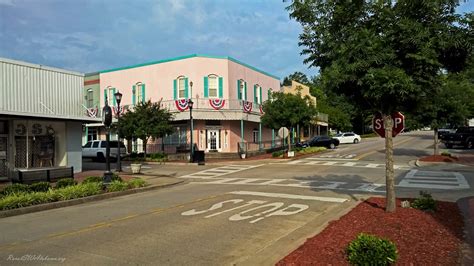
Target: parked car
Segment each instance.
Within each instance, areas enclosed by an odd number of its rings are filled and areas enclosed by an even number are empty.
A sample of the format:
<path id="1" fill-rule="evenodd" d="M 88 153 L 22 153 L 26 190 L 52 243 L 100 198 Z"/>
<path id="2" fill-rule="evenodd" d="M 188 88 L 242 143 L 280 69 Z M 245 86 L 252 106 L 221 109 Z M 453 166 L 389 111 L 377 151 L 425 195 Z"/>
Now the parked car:
<path id="1" fill-rule="evenodd" d="M 309 147 L 325 147 L 331 149 L 335 149 L 339 144 L 340 143 L 338 139 L 332 138 L 328 136 L 316 136 L 311 139 L 307 141 L 300 143 L 296 144 L 297 147 L 304 147 L 302 148 Z"/>
<path id="2" fill-rule="evenodd" d="M 447 134 L 443 136 L 442 141 L 445 145 L 447 148 L 451 148 L 454 146 L 463 146 L 468 149 L 470 149 L 474 148 L 474 126 L 471 126 L 467 127 L 461 127 L 457 129 L 455 133 Z"/>
<path id="3" fill-rule="evenodd" d="M 338 139 L 341 144 L 346 143 L 352 143 L 356 144 L 360 142 L 361 140 L 361 136 L 352 132 L 344 132 L 346 133 L 342 133 L 335 135 L 334 139 Z"/>
<path id="4" fill-rule="evenodd" d="M 82 148 L 82 158 L 89 158 L 100 161 L 105 161 L 106 153 L 106 147 L 107 143 L 103 140 L 93 140 L 95 141 L 90 141 L 85 144 Z M 117 158 L 118 150 L 118 141 L 110 141 L 110 156 L 113 160 Z M 127 151 L 125 146 L 123 142 L 120 142 L 120 148 L 121 146 L 120 152 L 121 158 L 127 156 Z"/>
<path id="5" fill-rule="evenodd" d="M 444 139 L 446 135 L 451 134 L 456 132 L 456 129 L 442 128 L 440 129 L 438 129 L 438 137 L 441 141 L 442 140 Z"/>

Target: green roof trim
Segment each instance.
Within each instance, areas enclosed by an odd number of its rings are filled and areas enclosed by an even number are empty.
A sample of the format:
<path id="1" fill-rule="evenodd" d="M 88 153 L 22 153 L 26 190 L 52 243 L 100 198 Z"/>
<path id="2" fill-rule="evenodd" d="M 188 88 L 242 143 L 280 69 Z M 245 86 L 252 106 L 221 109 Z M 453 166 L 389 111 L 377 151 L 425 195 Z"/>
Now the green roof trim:
<path id="1" fill-rule="evenodd" d="M 249 65 L 231 57 L 225 56 L 217 56 L 198 54 L 190 54 L 192 55 L 188 55 L 161 60 L 155 61 L 139 64 L 128 66 L 104 70 L 97 72 L 98 73 L 106 73 L 123 70 L 146 66 L 163 63 L 175 61 L 192 58 L 197 57 L 207 58 L 222 59 L 226 59 L 233 62 L 241 65 L 251 69 L 260 73 L 276 79 L 280 80 L 280 78 L 276 76 L 264 71 Z"/>

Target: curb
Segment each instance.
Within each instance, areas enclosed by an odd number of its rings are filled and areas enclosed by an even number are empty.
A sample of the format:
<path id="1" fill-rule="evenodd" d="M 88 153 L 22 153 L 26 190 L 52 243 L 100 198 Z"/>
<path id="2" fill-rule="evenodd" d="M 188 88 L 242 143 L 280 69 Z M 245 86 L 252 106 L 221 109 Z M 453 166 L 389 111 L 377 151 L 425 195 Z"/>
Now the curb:
<path id="1" fill-rule="evenodd" d="M 68 200 L 48 203 L 20 208 L 9 210 L 0 211 L 0 218 L 3 218 L 20 215 L 47 210 L 77 205 L 84 203 L 102 200 L 121 196 L 144 192 L 165 188 L 177 185 L 186 181 L 181 179 L 180 181 L 172 183 L 160 185 L 154 185 L 146 187 L 126 190 L 124 191 L 112 192 L 90 196 L 82 198 Z"/>

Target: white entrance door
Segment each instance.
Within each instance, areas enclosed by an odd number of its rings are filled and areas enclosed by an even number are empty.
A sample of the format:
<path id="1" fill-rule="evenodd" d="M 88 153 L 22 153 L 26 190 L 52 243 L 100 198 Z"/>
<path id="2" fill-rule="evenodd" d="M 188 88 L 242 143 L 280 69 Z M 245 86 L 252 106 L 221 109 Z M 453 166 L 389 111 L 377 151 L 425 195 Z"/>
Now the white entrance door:
<path id="1" fill-rule="evenodd" d="M 207 137 L 207 151 L 220 151 L 220 141 L 219 130 L 208 130 Z"/>

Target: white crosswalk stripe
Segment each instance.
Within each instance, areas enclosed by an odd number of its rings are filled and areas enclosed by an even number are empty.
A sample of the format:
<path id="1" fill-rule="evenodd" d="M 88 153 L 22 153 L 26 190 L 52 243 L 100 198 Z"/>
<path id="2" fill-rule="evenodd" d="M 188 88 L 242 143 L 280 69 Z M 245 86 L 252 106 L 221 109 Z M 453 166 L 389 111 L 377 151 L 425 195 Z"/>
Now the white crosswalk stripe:
<path id="1" fill-rule="evenodd" d="M 450 172 L 428 171 L 410 170 L 406 175 L 400 182 L 398 185 L 400 187 L 423 188 L 428 189 L 469 189 L 470 187 L 468 183 L 463 175 L 457 172 Z"/>
<path id="2" fill-rule="evenodd" d="M 194 173 L 182 176 L 179 177 L 181 178 L 185 178 L 206 179 L 210 179 L 238 172 L 255 168 L 259 167 L 264 165 L 265 164 L 261 164 L 259 165 L 232 165 L 224 166 L 216 168 L 209 169 Z"/>
<path id="3" fill-rule="evenodd" d="M 282 163 L 275 163 L 278 164 L 303 165 L 320 165 L 324 166 L 347 167 L 370 168 L 375 169 L 385 169 L 385 164 L 370 163 L 348 159 L 344 160 L 338 159 L 325 160 L 313 158 L 306 158 L 304 159 L 296 160 L 288 162 Z M 394 165 L 394 170 L 407 170 L 411 168 L 410 166 L 406 165 Z"/>
<path id="4" fill-rule="evenodd" d="M 193 184 L 214 185 L 234 185 L 257 186 L 289 187 L 294 188 L 312 189 L 331 190 L 341 190 L 372 193 L 385 193 L 385 184 L 367 183 L 354 183 L 334 181 L 303 180 L 287 179 L 270 179 L 244 178 L 215 178 L 213 179 L 205 179 L 198 181 L 192 182 Z"/>

